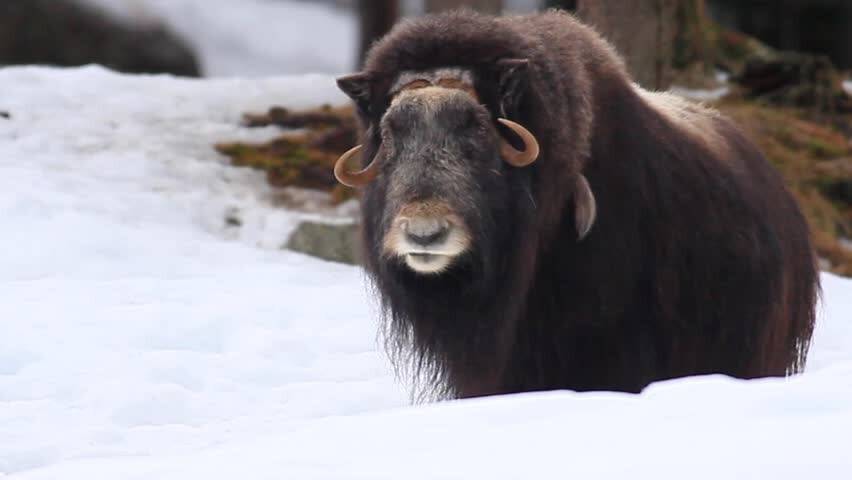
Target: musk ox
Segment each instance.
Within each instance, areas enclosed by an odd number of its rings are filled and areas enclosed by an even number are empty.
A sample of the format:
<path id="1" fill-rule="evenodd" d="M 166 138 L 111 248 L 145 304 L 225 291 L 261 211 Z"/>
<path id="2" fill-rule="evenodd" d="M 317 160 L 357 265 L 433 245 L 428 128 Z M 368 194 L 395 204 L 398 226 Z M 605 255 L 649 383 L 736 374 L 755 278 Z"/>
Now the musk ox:
<path id="1" fill-rule="evenodd" d="M 334 169 L 340 182 L 362 188 L 364 263 L 384 308 L 390 350 L 398 366 L 412 366 L 422 395 L 454 398 L 552 389 L 640 391 L 652 381 L 691 375 L 719 373 L 741 378 L 787 375 L 802 370 L 813 328 L 818 276 L 806 222 L 776 171 L 730 121 L 714 111 L 662 93 L 650 93 L 633 84 L 616 52 L 599 35 L 567 14 L 553 12 L 501 19 L 464 11 L 416 19 L 398 25 L 371 49 L 362 72 L 340 78 L 337 85 L 355 101 L 362 124 L 362 144 L 343 155 Z M 360 168 L 346 163 L 360 155 Z"/>

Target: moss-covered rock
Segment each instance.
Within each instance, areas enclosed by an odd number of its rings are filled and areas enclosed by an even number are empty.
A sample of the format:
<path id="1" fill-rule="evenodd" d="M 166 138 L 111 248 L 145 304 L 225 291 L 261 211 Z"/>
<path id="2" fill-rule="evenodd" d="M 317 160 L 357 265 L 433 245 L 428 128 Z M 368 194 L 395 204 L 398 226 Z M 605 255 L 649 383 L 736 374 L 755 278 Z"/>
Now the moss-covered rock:
<path id="1" fill-rule="evenodd" d="M 674 41 L 672 65 L 676 84 L 696 88 L 710 88 L 712 84 L 713 70 L 719 68 L 729 73 L 731 81 L 739 87 L 741 96 L 768 104 L 783 106 L 805 107 L 821 113 L 852 113 L 852 96 L 844 90 L 841 75 L 828 57 L 798 52 L 781 51 L 772 48 L 752 37 L 739 32 L 727 29 L 710 20 L 705 13 L 703 0 L 678 1 L 677 11 L 678 25 Z"/>
<path id="2" fill-rule="evenodd" d="M 817 111 L 827 113 L 852 113 L 852 99 L 842 86 L 842 77 L 827 57 L 793 52 L 776 52 L 769 57 L 757 56 L 748 58 L 741 73 L 734 77 L 734 81 L 746 89 L 748 96 L 763 102 L 783 106 L 805 107 Z"/>
<path id="3" fill-rule="evenodd" d="M 760 59 L 769 59 L 775 56 L 776 51 L 755 38 L 736 31 L 723 28 L 717 24 L 709 23 L 714 46 L 713 51 L 715 65 L 735 76 L 741 74 L 749 60 Z"/>

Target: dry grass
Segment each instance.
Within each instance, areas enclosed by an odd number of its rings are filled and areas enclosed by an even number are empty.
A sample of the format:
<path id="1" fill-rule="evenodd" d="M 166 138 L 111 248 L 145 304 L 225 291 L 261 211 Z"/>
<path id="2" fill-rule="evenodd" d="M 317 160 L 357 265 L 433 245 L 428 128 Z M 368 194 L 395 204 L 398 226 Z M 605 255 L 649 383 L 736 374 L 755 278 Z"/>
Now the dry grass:
<path id="1" fill-rule="evenodd" d="M 245 123 L 249 126 L 258 127 L 270 125 L 278 125 L 293 130 L 264 144 L 224 143 L 216 145 L 217 150 L 230 158 L 233 165 L 248 167 L 264 171 L 271 186 L 279 187 L 291 186 L 321 190 L 331 192 L 334 202 L 339 203 L 353 196 L 352 190 L 344 187 L 336 182 L 333 175 L 333 167 L 337 158 L 355 143 L 357 135 L 353 110 L 349 107 L 332 108 L 328 105 L 313 110 L 294 112 L 278 107 L 273 108 L 264 114 L 245 114 Z"/>
<path id="2" fill-rule="evenodd" d="M 852 275 L 852 250 L 840 243 L 840 237 L 852 237 L 852 203 L 849 198 L 849 190 L 852 179 L 852 143 L 837 126 L 839 122 L 852 122 L 851 118 L 818 116 L 807 110 L 789 108 L 767 107 L 754 103 L 739 101 L 727 101 L 716 106 L 736 121 L 759 146 L 769 160 L 783 175 L 787 184 L 799 202 L 810 224 L 816 249 L 831 271 L 848 276 Z"/>

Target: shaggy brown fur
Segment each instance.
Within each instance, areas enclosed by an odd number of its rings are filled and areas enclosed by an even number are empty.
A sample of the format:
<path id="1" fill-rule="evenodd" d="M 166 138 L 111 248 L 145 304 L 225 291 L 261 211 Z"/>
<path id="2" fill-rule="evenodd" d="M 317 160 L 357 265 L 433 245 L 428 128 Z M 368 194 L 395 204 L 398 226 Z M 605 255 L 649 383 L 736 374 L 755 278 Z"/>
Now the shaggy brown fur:
<path id="1" fill-rule="evenodd" d="M 483 223 L 470 231 L 483 246 L 469 267 L 434 278 L 419 277 L 382 260 L 382 212 L 388 186 L 380 178 L 364 192 L 363 215 L 366 266 L 387 312 L 391 347 L 399 361 L 410 360 L 425 382 L 426 391 L 440 396 L 461 397 L 551 389 L 640 391 L 652 381 L 691 375 L 720 373 L 742 378 L 787 375 L 803 368 L 813 326 L 819 279 L 805 221 L 778 174 L 732 123 L 714 112 L 665 95 L 645 92 L 634 86 L 614 50 L 593 31 L 566 14 L 552 12 L 530 16 L 498 18 L 457 11 L 402 23 L 371 49 L 363 74 L 340 80 L 341 87 L 357 101 L 364 126 L 365 160 L 373 158 L 381 143 L 377 125 L 389 103 L 388 89 L 401 72 L 443 67 L 463 67 L 474 71 L 476 94 L 494 116 L 512 118 L 533 132 L 541 144 L 541 156 L 533 166 L 501 172 L 502 184 L 485 186 L 487 202 L 478 205 Z M 586 177 L 597 200 L 597 218 L 587 236 L 579 241 L 575 219 L 581 174 Z M 518 59 L 529 61 L 523 83 L 504 82 L 506 65 Z"/>

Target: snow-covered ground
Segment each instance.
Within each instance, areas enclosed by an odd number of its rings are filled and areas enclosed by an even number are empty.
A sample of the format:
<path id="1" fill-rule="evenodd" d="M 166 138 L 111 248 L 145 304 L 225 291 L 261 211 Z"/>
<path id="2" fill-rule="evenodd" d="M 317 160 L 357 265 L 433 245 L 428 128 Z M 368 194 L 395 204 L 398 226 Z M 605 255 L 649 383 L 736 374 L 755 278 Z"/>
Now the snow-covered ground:
<path id="1" fill-rule="evenodd" d="M 355 68 L 357 37 L 356 21 L 351 12 L 331 6 L 327 3 L 286 0 L 83 0 L 123 19 L 139 23 L 157 21 L 166 23 L 197 49 L 205 76 L 254 77 L 273 75 L 311 73 L 345 73 Z"/>
<path id="2" fill-rule="evenodd" d="M 90 66 L 82 69 L 7 68 L 0 74 L 0 136 L 0 380 L 0 477 L 18 480 L 175 479 L 433 479 L 650 478 L 659 479 L 784 478 L 848 479 L 852 473 L 849 434 L 852 429 L 852 281 L 824 274 L 825 301 L 807 373 L 796 378 L 742 382 L 716 376 L 677 380 L 655 385 L 641 395 L 557 392 L 408 407 L 406 385 L 396 383 L 376 340 L 376 316 L 360 271 L 277 249 L 299 215 L 276 209 L 260 173 L 231 167 L 210 148 L 217 141 L 268 138 L 274 129 L 249 130 L 239 127 L 240 114 L 278 104 L 296 108 L 343 100 L 328 76 L 201 80 L 121 76 Z M 227 227 L 224 217 L 237 211 L 243 226 Z"/>

